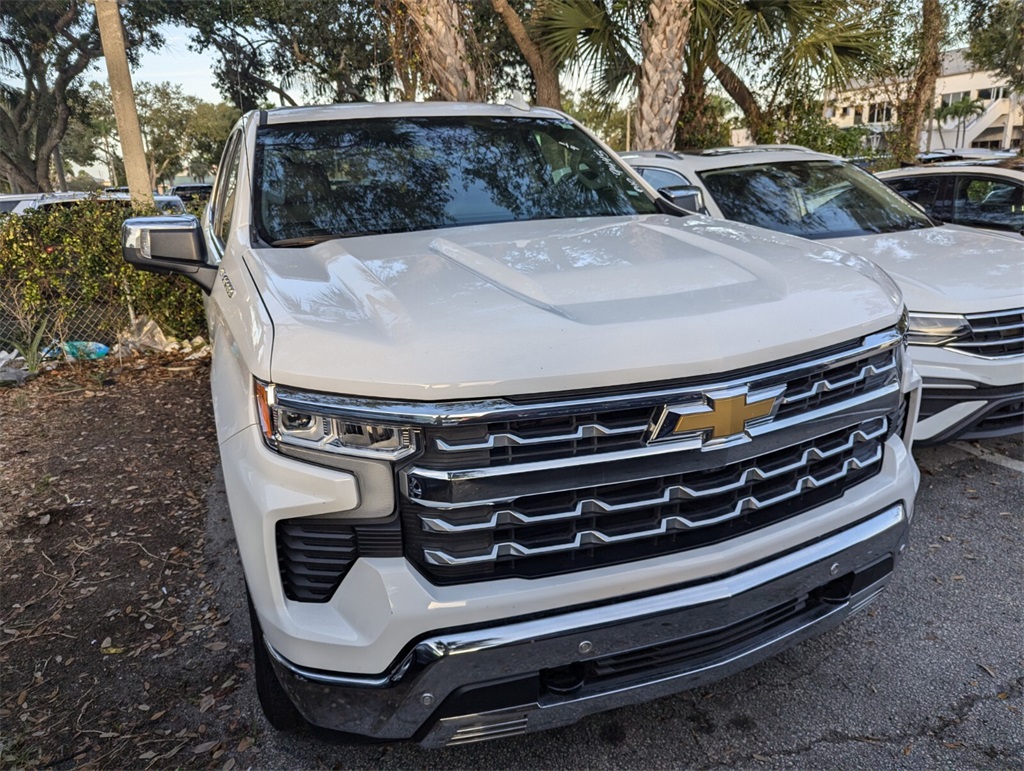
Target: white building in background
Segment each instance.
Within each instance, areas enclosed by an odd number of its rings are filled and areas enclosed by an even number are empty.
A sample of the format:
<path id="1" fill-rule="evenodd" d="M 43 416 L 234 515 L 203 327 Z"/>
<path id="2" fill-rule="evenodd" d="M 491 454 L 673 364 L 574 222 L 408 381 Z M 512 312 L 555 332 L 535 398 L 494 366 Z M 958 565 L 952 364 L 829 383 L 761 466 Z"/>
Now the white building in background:
<path id="1" fill-rule="evenodd" d="M 991 71 L 981 70 L 967 58 L 965 48 L 942 53 L 941 75 L 937 80 L 933 104 L 937 108 L 965 99 L 979 101 L 983 111 L 961 123 L 953 118 L 941 122 L 931 118 L 925 122 L 920 141 L 920 151 L 954 148 L 1020 149 L 1024 135 L 1024 94 L 1011 93 L 1007 85 Z M 841 128 L 863 127 L 870 132 L 866 139 L 869 149 L 880 150 L 885 148 L 884 134 L 891 129 L 897 117 L 895 106 L 906 94 L 910 82 L 856 83 L 830 100 L 825 115 Z"/>

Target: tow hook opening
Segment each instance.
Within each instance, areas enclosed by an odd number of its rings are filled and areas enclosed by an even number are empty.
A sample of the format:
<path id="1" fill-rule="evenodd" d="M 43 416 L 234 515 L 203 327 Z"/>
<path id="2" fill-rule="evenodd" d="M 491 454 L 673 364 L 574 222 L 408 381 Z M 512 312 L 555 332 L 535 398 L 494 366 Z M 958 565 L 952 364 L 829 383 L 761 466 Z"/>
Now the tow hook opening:
<path id="1" fill-rule="evenodd" d="M 573 694 L 583 686 L 585 679 L 585 666 L 580 662 L 574 662 L 565 666 L 541 670 L 540 675 L 542 688 L 551 693 L 564 696 Z"/>
<path id="2" fill-rule="evenodd" d="M 892 573 L 895 561 L 892 554 L 888 554 L 868 565 L 842 575 L 820 587 L 812 593 L 812 597 L 823 603 L 834 604 L 841 604 L 849 601 L 855 594 L 884 579 Z"/>

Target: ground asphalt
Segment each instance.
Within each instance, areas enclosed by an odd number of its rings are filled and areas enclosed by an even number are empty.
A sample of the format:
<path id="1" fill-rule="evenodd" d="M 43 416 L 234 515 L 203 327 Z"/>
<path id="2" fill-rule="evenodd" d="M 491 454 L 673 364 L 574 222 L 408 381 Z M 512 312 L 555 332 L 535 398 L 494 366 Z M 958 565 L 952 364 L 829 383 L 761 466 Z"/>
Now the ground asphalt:
<path id="1" fill-rule="evenodd" d="M 712 686 L 646 704 L 597 715 L 565 729 L 443 750 L 424 750 L 415 745 L 336 746 L 305 734 L 280 735 L 263 722 L 251 681 L 241 697 L 257 723 L 266 727 L 248 760 L 257 768 L 575 768 L 1024 769 L 1024 514 L 1024 453 L 1020 439 L 954 444 L 914 451 L 923 474 L 910 547 L 886 593 L 869 609 L 830 632 Z M 209 558 L 222 582 L 219 594 L 222 613 L 231 613 L 230 636 L 243 647 L 249 636 L 242 583 L 222 489 L 217 484 L 211 492 Z"/>

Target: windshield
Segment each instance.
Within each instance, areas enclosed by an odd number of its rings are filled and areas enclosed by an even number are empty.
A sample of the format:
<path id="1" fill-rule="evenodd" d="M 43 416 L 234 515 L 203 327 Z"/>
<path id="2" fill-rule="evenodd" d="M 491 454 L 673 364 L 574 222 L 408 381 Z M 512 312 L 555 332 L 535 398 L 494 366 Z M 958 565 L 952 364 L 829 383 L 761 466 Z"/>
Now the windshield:
<path id="1" fill-rule="evenodd" d="M 829 238 L 893 232 L 934 226 L 929 218 L 881 182 L 859 168 L 841 161 L 811 160 L 722 169 L 699 173 L 704 185 L 726 218 L 806 238 Z"/>
<path id="2" fill-rule="evenodd" d="M 642 187 L 594 142 L 569 121 L 552 119 L 459 116 L 452 118 L 413 118 L 357 120 L 262 127 L 257 133 L 255 214 L 262 239 L 273 245 L 303 245 L 328 238 L 411 231 L 509 221 L 656 213 L 657 209 Z"/>

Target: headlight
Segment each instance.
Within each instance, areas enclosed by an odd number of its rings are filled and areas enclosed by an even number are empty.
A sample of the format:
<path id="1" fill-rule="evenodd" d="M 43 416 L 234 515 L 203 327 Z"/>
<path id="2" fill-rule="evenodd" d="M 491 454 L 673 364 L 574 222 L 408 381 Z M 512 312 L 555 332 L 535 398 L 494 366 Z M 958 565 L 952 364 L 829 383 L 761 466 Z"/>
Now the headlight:
<path id="1" fill-rule="evenodd" d="M 912 344 L 938 346 L 944 345 L 966 335 L 971 330 L 965 316 L 950 314 L 909 313 L 909 321 L 908 342 Z"/>
<path id="2" fill-rule="evenodd" d="M 408 427 L 368 422 L 322 411 L 306 405 L 315 404 L 316 394 L 310 394 L 308 399 L 304 398 L 302 408 L 294 407 L 278 402 L 275 385 L 254 381 L 256 404 L 264 441 L 275 450 L 286 451 L 282 445 L 327 453 L 391 461 L 398 460 L 416 452 L 418 445 L 418 432 Z"/>

